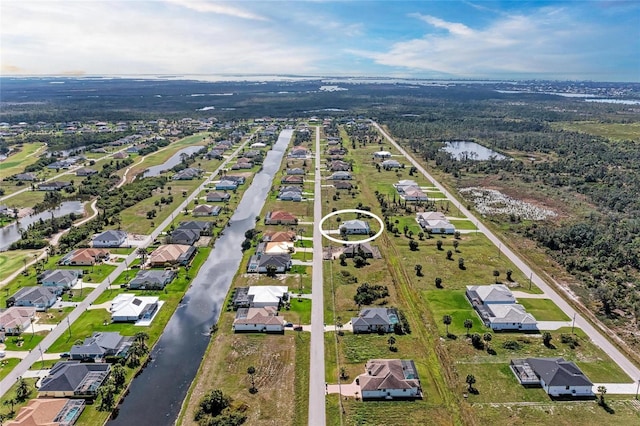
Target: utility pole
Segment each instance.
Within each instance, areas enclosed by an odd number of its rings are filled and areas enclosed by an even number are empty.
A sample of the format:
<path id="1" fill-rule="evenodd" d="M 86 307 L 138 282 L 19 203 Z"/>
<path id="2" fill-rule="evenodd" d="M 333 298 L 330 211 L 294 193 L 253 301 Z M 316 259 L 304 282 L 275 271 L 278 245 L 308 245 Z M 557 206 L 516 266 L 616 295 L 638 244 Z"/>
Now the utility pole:
<path id="1" fill-rule="evenodd" d="M 574 312 L 572 324 L 572 334 L 574 334 L 575 321 L 576 317 L 576 312 Z"/>
<path id="2" fill-rule="evenodd" d="M 72 337 L 71 330 L 71 329 L 69 317 L 68 315 L 66 318 L 68 325 L 69 339 L 70 341 Z"/>
<path id="3" fill-rule="evenodd" d="M 532 276 L 533 272 L 531 270 L 529 281 L 529 290 L 531 290 L 532 284 Z"/>

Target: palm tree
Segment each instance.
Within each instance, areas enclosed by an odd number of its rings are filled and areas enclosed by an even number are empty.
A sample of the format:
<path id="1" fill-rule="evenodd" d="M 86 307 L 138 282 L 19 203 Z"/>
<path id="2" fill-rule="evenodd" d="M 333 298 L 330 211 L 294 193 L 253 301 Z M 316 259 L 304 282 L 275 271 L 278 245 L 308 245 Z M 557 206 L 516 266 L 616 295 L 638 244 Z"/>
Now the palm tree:
<path id="1" fill-rule="evenodd" d="M 469 332 L 470 330 L 473 326 L 473 321 L 470 319 L 465 319 L 464 324 L 464 328 L 468 330 L 467 331 L 466 336 L 469 337 Z"/>
<path id="2" fill-rule="evenodd" d="M 489 342 L 492 340 L 492 334 L 488 332 L 483 335 L 483 339 L 486 343 L 487 347 L 487 352 L 490 352 Z"/>
<path id="3" fill-rule="evenodd" d="M 393 351 L 394 346 L 396 342 L 396 338 L 394 336 L 390 336 L 387 340 L 388 345 L 390 350 Z"/>
<path id="4" fill-rule="evenodd" d="M 6 400 L 3 402 L 3 405 L 8 406 L 10 406 L 10 416 L 12 417 L 15 413 L 14 407 L 17 402 L 15 398 L 11 398 Z"/>
<path id="5" fill-rule="evenodd" d="M 247 372 L 250 376 L 251 380 L 251 386 L 250 391 L 251 393 L 255 393 L 257 390 L 255 386 L 254 376 L 256 372 L 256 371 L 255 367 L 251 366 L 249 368 L 248 366 Z"/>
<path id="6" fill-rule="evenodd" d="M 493 271 L 493 275 L 495 278 L 495 282 L 498 283 L 498 278 L 500 274 L 501 273 L 497 270 L 495 270 Z"/>
<path id="7" fill-rule="evenodd" d="M 468 385 L 468 390 L 469 392 L 473 392 L 474 391 L 473 384 L 477 383 L 476 382 L 474 375 L 470 374 L 466 376 L 466 380 L 465 381 Z"/>
<path id="8" fill-rule="evenodd" d="M 437 288 L 441 288 L 442 286 L 442 279 L 440 277 L 436 277 L 435 280 L 435 284 Z"/>
<path id="9" fill-rule="evenodd" d="M 604 395 L 606 394 L 607 390 L 605 386 L 601 385 L 597 387 L 597 389 L 599 396 L 599 404 L 604 406 L 605 404 Z"/>
<path id="10" fill-rule="evenodd" d="M 137 255 L 141 257 L 141 265 L 143 265 L 144 264 L 148 253 L 148 249 L 145 247 L 141 247 L 136 250 Z"/>
<path id="11" fill-rule="evenodd" d="M 149 339 L 149 335 L 145 332 L 138 332 L 134 335 L 134 339 L 137 343 L 138 342 L 145 354 L 149 351 L 146 345 L 146 341 Z"/>
<path id="12" fill-rule="evenodd" d="M 446 331 L 447 337 L 449 334 L 448 327 L 452 322 L 452 317 L 449 315 L 444 315 L 443 318 L 443 323 L 444 323 L 446 327 Z"/>

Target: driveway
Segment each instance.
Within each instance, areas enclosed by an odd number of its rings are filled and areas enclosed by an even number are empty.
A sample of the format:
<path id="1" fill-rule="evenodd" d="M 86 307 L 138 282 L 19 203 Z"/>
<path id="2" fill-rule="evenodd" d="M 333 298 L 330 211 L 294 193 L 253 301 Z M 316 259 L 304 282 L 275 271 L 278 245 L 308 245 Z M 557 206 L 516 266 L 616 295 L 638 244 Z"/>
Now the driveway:
<path id="1" fill-rule="evenodd" d="M 615 394 L 634 395 L 638 395 L 638 384 L 640 382 L 624 383 L 594 383 L 592 390 L 594 394 L 598 394 L 598 386 L 605 386 L 607 391 L 607 395 Z"/>
<path id="2" fill-rule="evenodd" d="M 351 397 L 355 397 L 360 394 L 360 387 L 356 384 L 355 379 L 352 383 L 330 384 L 326 386 L 327 394 L 340 394 L 343 396 Z"/>
<path id="3" fill-rule="evenodd" d="M 539 330 L 547 330 L 545 331 L 553 330 L 557 330 L 563 327 L 572 327 L 572 321 L 538 321 L 537 326 Z M 578 324 L 576 327 L 579 328 Z"/>

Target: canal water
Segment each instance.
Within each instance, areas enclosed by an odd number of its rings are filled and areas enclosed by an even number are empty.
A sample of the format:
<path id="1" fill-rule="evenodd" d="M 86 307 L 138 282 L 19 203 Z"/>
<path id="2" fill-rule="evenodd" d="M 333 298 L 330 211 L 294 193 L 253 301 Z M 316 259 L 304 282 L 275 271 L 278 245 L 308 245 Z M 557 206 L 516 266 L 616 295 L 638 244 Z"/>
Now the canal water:
<path id="1" fill-rule="evenodd" d="M 41 219 L 44 220 L 51 219 L 53 213 L 53 217 L 61 217 L 73 213 L 80 215 L 84 215 L 84 209 L 82 203 L 79 201 L 71 201 L 67 202 L 64 202 L 57 208 L 49 210 L 36 214 L 20 218 L 18 223 L 13 223 L 10 225 L 0 228 L 0 251 L 6 251 L 12 243 L 21 239 L 20 229 L 27 229 L 31 224 L 35 223 Z"/>
<path id="2" fill-rule="evenodd" d="M 285 150 L 293 134 L 293 130 L 283 130 L 277 142 L 265 158 L 262 171 L 258 173 L 244 195 L 231 220 L 231 224 L 217 240 L 213 249 L 193 281 L 182 302 L 168 323 L 161 337 L 151 353 L 152 359 L 144 370 L 132 383 L 129 394 L 120 406 L 117 418 L 107 422 L 110 426 L 151 425 L 172 425 L 176 420 L 189 387 L 196 374 L 209 341 L 209 331 L 211 326 L 216 323 L 230 285 L 242 259 L 241 245 L 246 231 L 255 227 L 255 217 L 259 216 L 272 184 L 273 176 L 279 168 Z"/>
<path id="3" fill-rule="evenodd" d="M 201 146 L 191 146 L 181 150 L 177 152 L 164 163 L 160 165 L 150 167 L 144 172 L 143 177 L 152 177 L 160 175 L 164 171 L 172 169 L 176 165 L 180 164 L 182 154 L 191 155 L 197 153 L 206 148 L 207 147 Z"/>

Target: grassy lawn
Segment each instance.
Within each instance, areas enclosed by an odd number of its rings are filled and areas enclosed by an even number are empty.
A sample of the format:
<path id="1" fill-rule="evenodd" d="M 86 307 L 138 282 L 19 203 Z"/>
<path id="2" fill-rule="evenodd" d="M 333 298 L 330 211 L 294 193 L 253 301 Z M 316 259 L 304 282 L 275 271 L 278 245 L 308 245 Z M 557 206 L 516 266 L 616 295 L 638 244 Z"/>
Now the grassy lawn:
<path id="1" fill-rule="evenodd" d="M 446 336 L 446 327 L 442 322 L 443 315 L 450 315 L 452 318 L 452 323 L 448 326 L 449 333 L 458 335 L 465 334 L 467 330 L 463 327 L 465 319 L 470 319 L 474 322 L 470 332 L 476 332 L 483 333 L 491 330 L 484 325 L 473 308 L 471 306 L 463 292 L 454 290 L 443 290 L 439 291 L 423 292 L 423 296 L 430 308 L 437 323 L 439 335 Z"/>
<path id="2" fill-rule="evenodd" d="M 22 172 L 24 168 L 34 163 L 38 160 L 38 155 L 32 155 L 45 144 L 39 142 L 34 143 L 23 143 L 20 152 L 10 155 L 7 159 L 0 163 L 0 179 L 3 179 L 9 176 Z"/>
<path id="3" fill-rule="evenodd" d="M 5 358 L 7 359 L 2 359 L 0 362 L 0 380 L 4 379 L 11 371 L 13 368 L 21 362 L 21 359 L 17 358 Z"/>
<path id="4" fill-rule="evenodd" d="M 295 295 L 291 297 L 291 309 L 287 311 L 282 311 L 280 314 L 284 316 L 286 320 L 295 324 L 310 324 L 311 318 L 311 299 L 303 298 L 298 299 Z"/>
<path id="5" fill-rule="evenodd" d="M 16 250 L 14 251 L 5 251 L 0 253 L 0 269 L 2 272 L 2 278 L 7 277 L 16 271 L 24 269 L 24 263 L 23 259 L 31 260 L 36 255 L 41 252 L 38 250 Z"/>
<path id="6" fill-rule="evenodd" d="M 638 142 L 640 139 L 640 123 L 605 123 L 590 121 L 580 121 L 578 122 L 562 122 L 552 123 L 552 127 L 572 131 L 600 136 L 616 141 L 631 140 Z"/>
<path id="7" fill-rule="evenodd" d="M 32 191 L 28 190 L 19 194 L 17 194 L 3 201 L 3 203 L 12 208 L 23 208 L 32 207 L 37 204 L 43 201 L 46 191 Z"/>
<path id="8" fill-rule="evenodd" d="M 45 332 L 39 332 L 35 334 L 32 334 L 29 329 L 22 333 L 20 337 L 15 336 L 9 337 L 5 340 L 6 350 L 11 351 L 29 351 L 37 347 L 38 345 L 44 338 L 47 333 Z M 20 339 L 22 339 L 22 344 L 19 346 Z"/>
<path id="9" fill-rule="evenodd" d="M 30 391 L 30 398 L 28 398 L 23 401 L 16 401 L 16 391 L 18 386 L 18 382 L 14 383 L 0 399 L 0 404 L 3 408 L 3 412 L 7 411 L 8 414 L 10 404 L 6 401 L 14 400 L 13 408 L 16 413 L 24 406 L 28 403 L 30 399 L 37 396 L 36 391 L 35 385 L 38 379 L 35 378 L 24 378 L 25 382 L 28 384 Z"/>
<path id="10" fill-rule="evenodd" d="M 569 321 L 570 319 L 554 302 L 549 299 L 537 299 L 519 298 L 518 303 L 524 306 L 528 312 L 532 314 L 538 321 Z"/>

